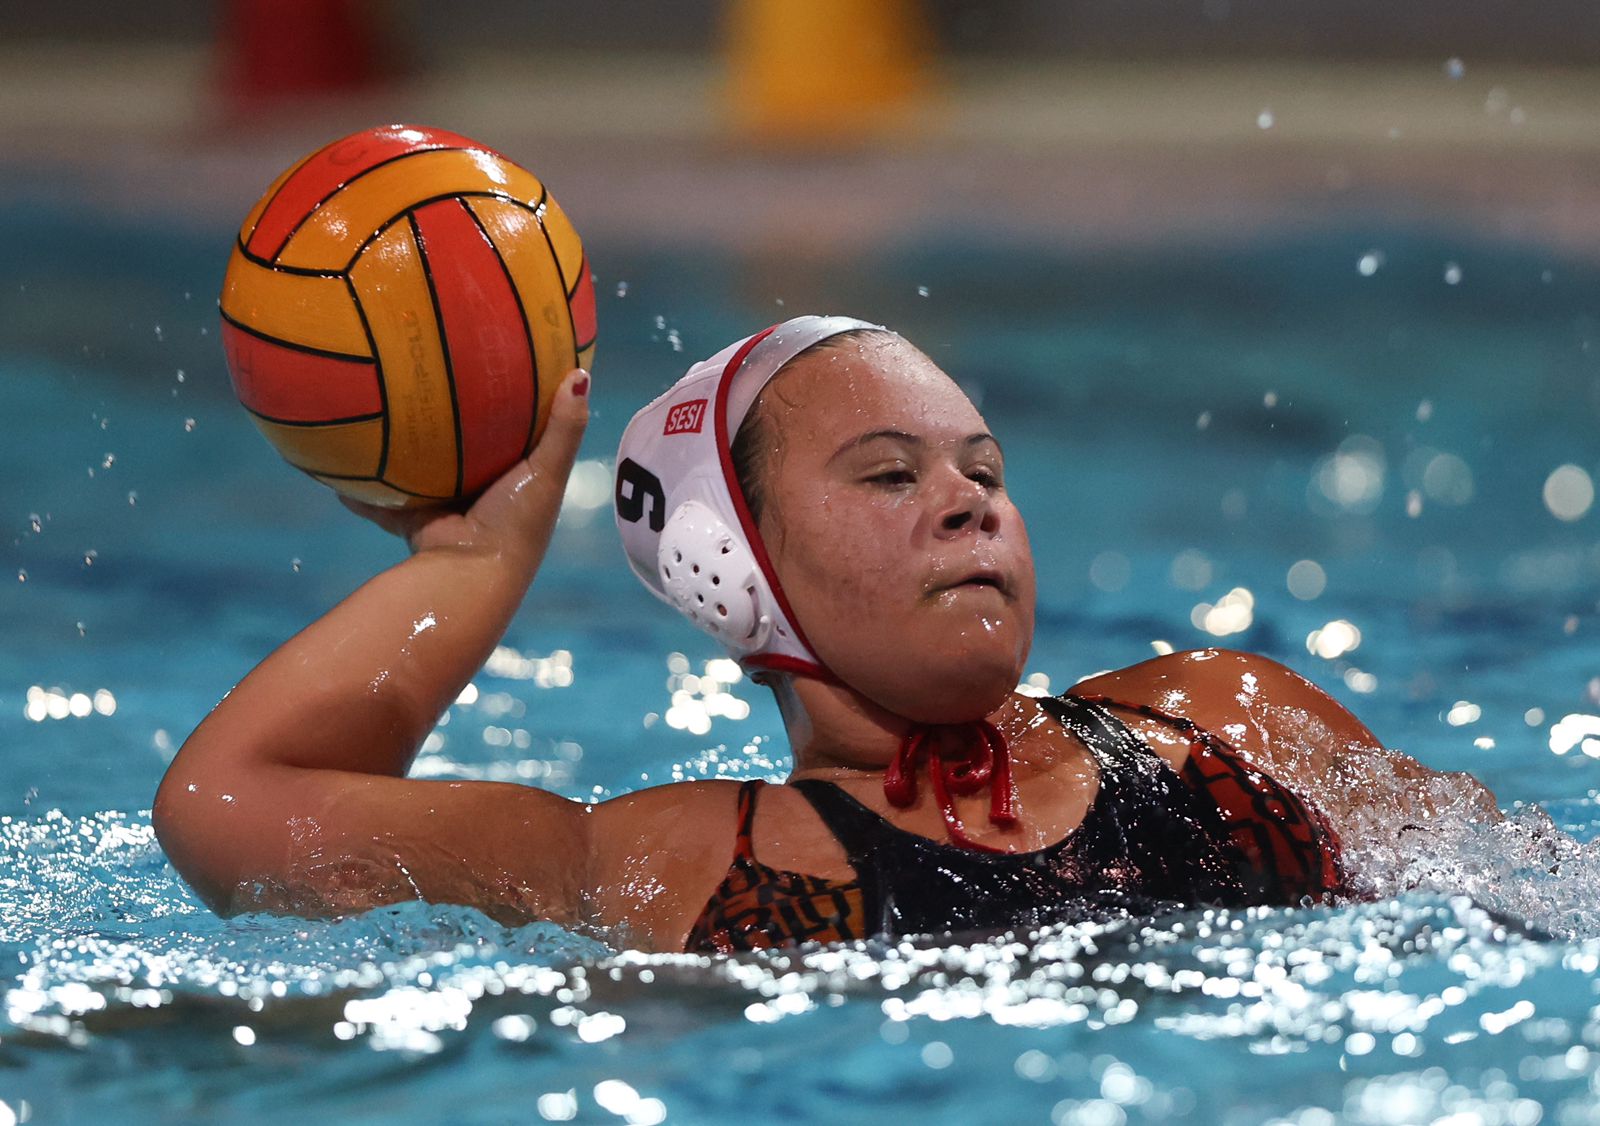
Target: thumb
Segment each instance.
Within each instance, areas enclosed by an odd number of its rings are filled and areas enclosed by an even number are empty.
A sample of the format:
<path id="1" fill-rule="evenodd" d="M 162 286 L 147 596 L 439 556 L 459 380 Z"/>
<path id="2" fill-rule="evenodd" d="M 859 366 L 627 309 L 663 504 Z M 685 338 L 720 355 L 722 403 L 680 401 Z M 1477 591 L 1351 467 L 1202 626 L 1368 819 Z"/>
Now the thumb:
<path id="1" fill-rule="evenodd" d="M 532 453 L 487 490 L 472 507 L 471 514 L 478 524 L 507 536 L 508 541 L 532 549 L 535 557 L 541 556 L 560 509 L 566 487 L 588 420 L 589 374 L 581 369 L 570 372 L 552 398 L 550 418 Z"/>
<path id="2" fill-rule="evenodd" d="M 556 489 L 562 490 L 573 465 L 589 418 L 589 373 L 580 368 L 568 373 L 552 399 L 550 416 L 543 433 L 527 461 L 536 479 L 543 479 Z"/>

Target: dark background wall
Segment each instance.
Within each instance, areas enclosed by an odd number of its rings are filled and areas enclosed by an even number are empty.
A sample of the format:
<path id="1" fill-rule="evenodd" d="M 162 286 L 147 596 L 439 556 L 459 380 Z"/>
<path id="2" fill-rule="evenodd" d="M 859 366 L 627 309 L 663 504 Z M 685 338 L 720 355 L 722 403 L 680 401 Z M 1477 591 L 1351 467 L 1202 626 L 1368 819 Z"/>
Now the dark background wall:
<path id="1" fill-rule="evenodd" d="M 924 9 L 942 47 L 952 54 L 1153 58 L 1165 57 L 1385 59 L 1462 57 L 1468 60 L 1584 65 L 1600 62 L 1600 4 L 1590 0 L 1003 0 L 925 0 Z M 457 5 L 416 0 L 370 0 L 365 7 L 395 29 L 397 42 L 411 55 L 425 59 L 433 48 L 456 49 L 485 45 L 551 49 L 615 49 L 684 52 L 707 50 L 715 43 L 728 4 L 718 0 L 476 0 L 467 19 Z M 125 6 L 97 0 L 56 0 L 45 5 L 9 0 L 0 5 L 0 39 L 204 41 L 214 35 L 230 4 L 216 0 L 150 0 Z"/>

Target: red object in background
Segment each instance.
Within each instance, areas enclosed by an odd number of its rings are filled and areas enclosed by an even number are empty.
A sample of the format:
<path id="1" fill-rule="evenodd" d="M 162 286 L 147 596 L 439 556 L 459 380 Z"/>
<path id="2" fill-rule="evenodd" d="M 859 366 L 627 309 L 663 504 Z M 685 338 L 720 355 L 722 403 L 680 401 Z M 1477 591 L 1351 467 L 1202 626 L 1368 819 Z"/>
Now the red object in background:
<path id="1" fill-rule="evenodd" d="M 393 73 L 375 6 L 366 0 L 229 0 L 223 20 L 219 39 L 223 88 L 235 105 L 241 107 L 322 94 L 359 92 L 379 84 Z"/>

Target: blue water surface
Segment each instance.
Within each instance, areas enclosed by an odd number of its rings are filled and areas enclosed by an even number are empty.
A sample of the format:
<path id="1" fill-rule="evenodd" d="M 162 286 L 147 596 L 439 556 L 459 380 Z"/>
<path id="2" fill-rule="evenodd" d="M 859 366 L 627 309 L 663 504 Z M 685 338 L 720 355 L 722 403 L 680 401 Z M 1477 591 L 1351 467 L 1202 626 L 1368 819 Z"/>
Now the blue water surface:
<path id="1" fill-rule="evenodd" d="M 166 763 L 207 709 L 272 648 L 402 552 L 277 458 L 232 399 L 216 347 L 214 298 L 229 233 L 118 225 L 34 209 L 0 214 L 0 333 L 0 989 L 0 1120 L 272 1122 L 294 1112 L 382 1122 L 933 1121 L 1323 1123 L 1600 1122 L 1600 799 L 1600 745 L 1564 737 L 1600 711 L 1600 515 L 1558 520 L 1543 493 L 1559 465 L 1600 477 L 1600 269 L 1538 249 L 1379 224 L 1120 251 L 1001 247 L 938 232 L 864 262 L 834 262 L 819 311 L 849 312 L 899 327 L 964 383 L 1006 446 L 1011 487 L 1029 522 L 1040 574 L 1039 630 L 1029 667 L 1058 691 L 1084 675 L 1177 648 L 1220 643 L 1277 657 L 1326 687 L 1390 744 L 1439 769 L 1474 772 L 1513 816 L 1505 827 L 1445 829 L 1401 851 L 1379 825 L 1358 847 L 1384 897 L 1348 907 L 1207 914 L 1051 932 L 1028 943 L 881 947 L 715 960 L 634 955 L 547 924 L 509 930 L 470 910 L 413 903 L 336 921 L 212 916 L 177 878 L 150 832 L 149 803 Z M 583 465 L 546 567 L 498 655 L 423 747 L 419 774 L 532 781 L 572 797 L 605 796 L 684 776 L 781 777 L 789 762 L 775 708 L 749 683 L 717 678 L 716 650 L 652 601 L 626 571 L 605 504 L 614 443 L 630 413 L 704 353 L 795 310 L 772 263 L 597 243 L 602 342 Z M 1339 621 L 1359 629 L 1359 646 L 1319 657 L 1307 638 Z M 1290 567 L 1314 560 L 1326 581 L 1314 598 L 1290 593 Z"/>

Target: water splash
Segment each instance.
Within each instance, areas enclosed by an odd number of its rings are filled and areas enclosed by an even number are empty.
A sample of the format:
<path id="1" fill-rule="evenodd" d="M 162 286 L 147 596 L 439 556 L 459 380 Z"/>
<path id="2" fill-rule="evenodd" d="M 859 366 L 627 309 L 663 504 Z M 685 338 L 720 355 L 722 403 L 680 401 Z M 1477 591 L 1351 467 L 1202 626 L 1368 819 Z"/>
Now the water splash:
<path id="1" fill-rule="evenodd" d="M 1421 891 L 1449 895 L 1464 894 L 1476 903 L 1552 936 L 1571 939 L 1600 938 L 1600 841 L 1582 841 L 1562 831 L 1544 809 L 1529 805 L 1503 817 L 1488 790 L 1468 774 L 1429 772 L 1401 754 L 1353 746 L 1331 755 L 1325 749 L 1339 746 L 1339 739 L 1314 717 L 1296 709 L 1283 709 L 1274 727 L 1297 732 L 1297 745 L 1280 749 L 1295 777 L 1316 779 L 1304 796 L 1326 811 L 1341 839 L 1343 860 L 1363 893 L 1380 899 Z"/>

